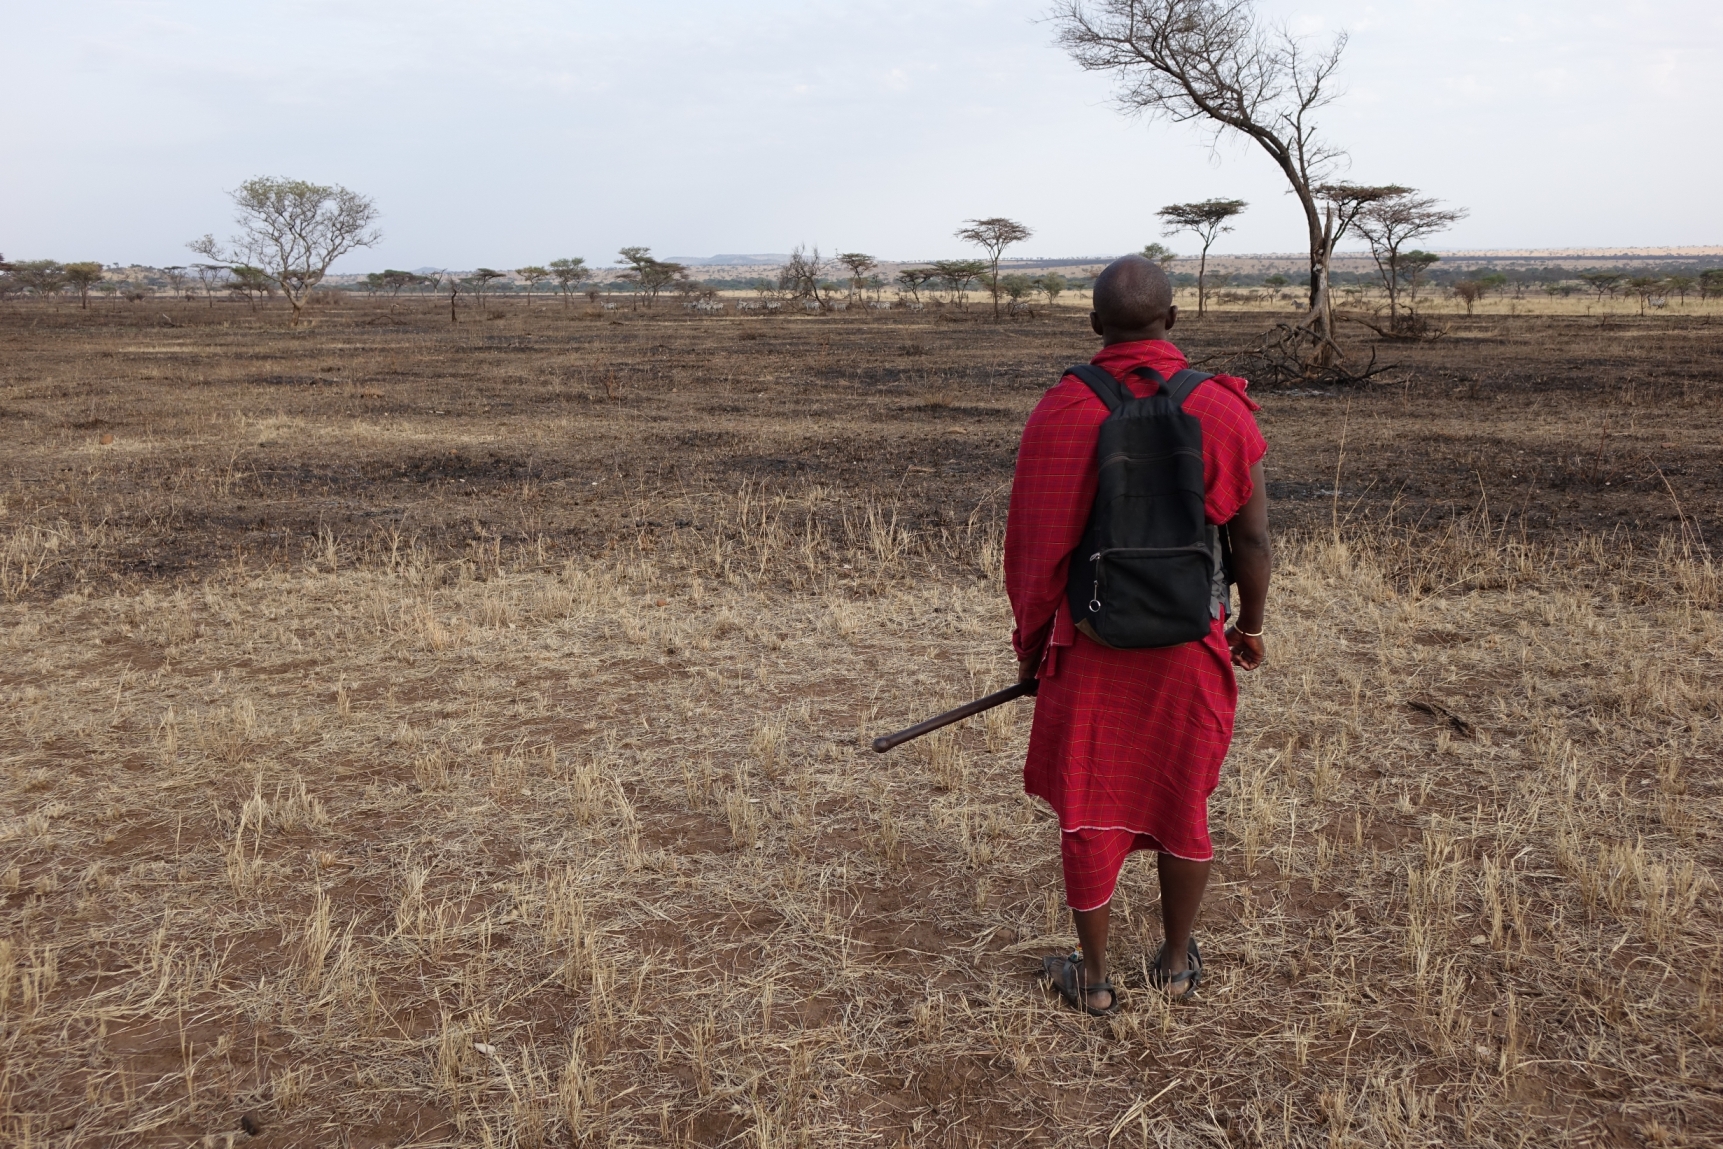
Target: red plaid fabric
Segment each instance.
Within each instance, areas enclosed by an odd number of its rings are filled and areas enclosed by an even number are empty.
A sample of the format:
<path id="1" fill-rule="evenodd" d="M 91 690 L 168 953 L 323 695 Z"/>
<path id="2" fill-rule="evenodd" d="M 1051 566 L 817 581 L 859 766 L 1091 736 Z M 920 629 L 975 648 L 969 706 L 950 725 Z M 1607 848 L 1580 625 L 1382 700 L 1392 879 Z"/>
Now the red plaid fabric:
<path id="1" fill-rule="evenodd" d="M 1090 515 L 1097 485 L 1095 442 L 1108 408 L 1082 381 L 1068 375 L 1046 393 L 1026 424 L 1016 465 L 1005 547 L 1006 584 L 1017 624 L 1012 645 L 1020 658 L 1040 650 L 1040 684 L 1025 771 L 1025 791 L 1048 801 L 1060 819 L 1068 903 L 1082 911 L 1109 901 L 1124 857 L 1133 849 L 1151 849 L 1199 861 L 1212 858 L 1206 809 L 1231 739 L 1237 692 L 1221 620 L 1204 640 L 1162 649 L 1110 650 L 1078 634 L 1065 608 L 1068 564 Z M 1203 423 L 1206 517 L 1216 524 L 1230 521 L 1251 495 L 1250 467 L 1267 453 L 1243 379 L 1219 375 L 1195 388 L 1183 407 Z M 1129 372 L 1146 365 L 1167 378 L 1188 364 L 1176 347 L 1163 340 L 1107 346 L 1092 360 L 1142 396 L 1149 388 Z"/>

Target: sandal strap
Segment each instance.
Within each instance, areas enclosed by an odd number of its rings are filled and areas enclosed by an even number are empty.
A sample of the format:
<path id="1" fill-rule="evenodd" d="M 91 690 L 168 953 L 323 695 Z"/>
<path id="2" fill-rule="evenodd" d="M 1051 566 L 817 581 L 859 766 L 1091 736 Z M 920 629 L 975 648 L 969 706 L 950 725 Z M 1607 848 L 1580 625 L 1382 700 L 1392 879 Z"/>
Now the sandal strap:
<path id="1" fill-rule="evenodd" d="M 1098 982 L 1086 983 L 1082 971 L 1082 955 L 1079 951 L 1061 958 L 1055 981 L 1056 987 L 1064 998 L 1073 1005 L 1092 1013 L 1107 1013 L 1118 1005 L 1118 995 L 1109 976 Z M 1088 995 L 1097 992 L 1107 992 L 1111 999 L 1105 1010 L 1088 1005 Z"/>
<path id="2" fill-rule="evenodd" d="M 1186 969 L 1175 973 L 1164 969 L 1162 965 L 1166 947 L 1164 941 L 1156 953 L 1153 965 L 1148 972 L 1148 983 L 1157 988 L 1165 988 L 1187 983 L 1192 991 L 1200 983 L 1203 973 L 1203 964 L 1199 948 L 1193 935 L 1186 946 L 1188 964 Z"/>

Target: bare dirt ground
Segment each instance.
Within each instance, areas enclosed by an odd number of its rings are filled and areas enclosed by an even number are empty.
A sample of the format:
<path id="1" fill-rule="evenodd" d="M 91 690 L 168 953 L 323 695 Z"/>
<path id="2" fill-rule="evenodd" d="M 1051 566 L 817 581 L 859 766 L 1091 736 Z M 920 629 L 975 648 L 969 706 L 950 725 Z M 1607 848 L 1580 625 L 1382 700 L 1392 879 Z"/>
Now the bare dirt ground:
<path id="1" fill-rule="evenodd" d="M 1062 1011 L 1034 981 L 1041 954 L 1072 942 L 1059 902 L 1056 827 L 1019 789 L 1027 705 L 880 758 L 864 739 L 999 684 L 1012 672 L 997 559 L 1016 434 L 1041 390 L 1094 343 L 1077 311 L 998 325 L 970 315 L 701 318 L 540 307 L 451 326 L 428 311 L 336 307 L 301 332 L 230 306 L 154 314 L 23 307 L 0 313 L 0 897 L 0 1138 L 19 1145 L 1163 1145 L 1708 1144 L 1723 1136 L 1719 588 L 1706 542 L 1723 538 L 1722 329 L 1712 317 L 1454 317 L 1445 340 L 1377 348 L 1396 367 L 1365 387 L 1261 393 L 1280 557 L 1269 668 L 1245 681 L 1235 750 L 1211 808 L 1222 856 L 1199 933 L 1212 971 L 1196 1005 L 1172 1007 L 1139 986 L 1159 928 L 1147 863 L 1127 866 L 1114 962 L 1138 973 L 1122 1016 L 1102 1023 Z M 1240 365 L 1263 316 L 1228 312 L 1177 333 L 1197 360 Z"/>

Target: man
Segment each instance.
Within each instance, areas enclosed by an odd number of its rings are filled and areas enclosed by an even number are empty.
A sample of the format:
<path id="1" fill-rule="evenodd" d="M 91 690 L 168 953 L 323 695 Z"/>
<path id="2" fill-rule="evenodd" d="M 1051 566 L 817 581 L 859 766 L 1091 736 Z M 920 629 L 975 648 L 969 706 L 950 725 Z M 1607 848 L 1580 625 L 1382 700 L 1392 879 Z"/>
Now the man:
<path id="1" fill-rule="evenodd" d="M 1213 858 L 1206 809 L 1231 739 L 1237 694 L 1233 666 L 1252 671 L 1264 662 L 1263 614 L 1271 567 L 1262 458 L 1266 450 L 1243 379 L 1217 375 L 1196 385 L 1181 407 L 1201 423 L 1205 517 L 1229 532 L 1240 611 L 1229 627 L 1222 610 L 1203 639 L 1171 647 L 1119 650 L 1096 641 L 1075 626 L 1066 600 L 1069 565 L 1091 514 L 1098 483 L 1096 440 L 1109 408 L 1084 382 L 1068 374 L 1040 401 L 1025 427 L 1017 461 L 1005 543 L 1006 583 L 1016 622 L 1013 644 L 1022 679 L 1039 678 L 1024 789 L 1048 802 L 1059 817 L 1065 889 L 1081 947 L 1079 954 L 1046 958 L 1044 972 L 1069 1003 L 1092 1014 L 1112 1013 L 1118 1001 L 1106 973 L 1109 902 L 1125 857 L 1138 848 L 1157 852 L 1165 939 L 1152 970 L 1151 983 L 1180 998 L 1193 991 L 1201 978 L 1201 958 L 1192 931 Z M 1111 263 L 1095 281 L 1091 325 L 1104 344 L 1092 362 L 1143 398 L 1159 386 L 1134 374 L 1144 366 L 1168 380 L 1188 363 L 1167 337 L 1178 317 L 1167 278 L 1157 263 L 1133 254 Z"/>

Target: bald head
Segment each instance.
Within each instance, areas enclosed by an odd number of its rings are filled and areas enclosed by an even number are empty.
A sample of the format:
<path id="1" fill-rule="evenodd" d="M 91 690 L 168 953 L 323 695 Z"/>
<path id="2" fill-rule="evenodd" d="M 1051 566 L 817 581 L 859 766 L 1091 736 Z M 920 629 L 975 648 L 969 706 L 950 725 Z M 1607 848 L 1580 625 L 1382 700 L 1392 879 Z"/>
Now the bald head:
<path id="1" fill-rule="evenodd" d="M 1156 263 L 1140 255 L 1122 256 L 1108 265 L 1097 278 L 1093 291 L 1094 326 L 1098 332 L 1110 341 L 1163 337 L 1173 323 L 1172 288 L 1162 268 Z"/>

